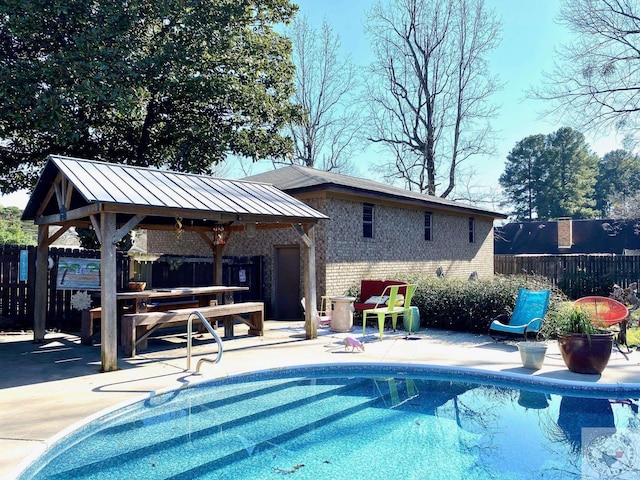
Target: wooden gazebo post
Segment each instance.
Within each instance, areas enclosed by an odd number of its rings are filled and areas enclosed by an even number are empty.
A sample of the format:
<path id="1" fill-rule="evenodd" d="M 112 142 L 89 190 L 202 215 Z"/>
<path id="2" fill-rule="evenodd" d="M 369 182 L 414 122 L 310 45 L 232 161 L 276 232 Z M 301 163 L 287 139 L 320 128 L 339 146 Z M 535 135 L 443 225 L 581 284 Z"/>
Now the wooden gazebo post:
<path id="1" fill-rule="evenodd" d="M 223 230 L 219 231 L 214 229 L 213 234 L 213 238 L 211 238 L 204 232 L 198 229 L 198 234 L 204 242 L 208 244 L 212 252 L 213 258 L 213 276 L 215 285 L 222 285 L 223 277 L 223 264 L 222 259 L 224 250 L 227 242 L 231 236 L 231 231 L 227 231 Z M 223 302 L 222 294 L 218 294 L 217 297 L 218 304 L 222 304 Z"/>
<path id="2" fill-rule="evenodd" d="M 214 246 L 214 285 L 223 285 L 223 265 L 222 258 L 225 244 L 220 244 L 216 242 Z M 222 304 L 224 299 L 222 298 L 222 294 L 218 294 L 217 297 L 218 304 Z"/>
<path id="3" fill-rule="evenodd" d="M 38 243 L 36 255 L 36 270 L 34 308 L 34 343 L 43 342 L 46 328 L 47 299 L 48 295 L 47 267 L 48 261 L 49 233 L 49 225 L 38 225 Z"/>
<path id="4" fill-rule="evenodd" d="M 305 305 L 305 339 L 313 339 L 317 338 L 317 321 L 316 314 L 317 310 L 316 287 L 316 282 L 315 243 L 313 225 L 305 224 L 304 226 L 298 225 L 293 225 L 298 234 L 299 234 L 303 244 L 303 259 L 304 281 Z"/>
<path id="5" fill-rule="evenodd" d="M 106 372 L 117 370 L 117 313 L 116 280 L 117 276 L 116 267 L 116 241 L 115 237 L 116 227 L 116 214 L 101 212 L 100 216 L 101 242 L 101 268 L 100 272 L 101 294 L 101 349 L 102 371 Z"/>

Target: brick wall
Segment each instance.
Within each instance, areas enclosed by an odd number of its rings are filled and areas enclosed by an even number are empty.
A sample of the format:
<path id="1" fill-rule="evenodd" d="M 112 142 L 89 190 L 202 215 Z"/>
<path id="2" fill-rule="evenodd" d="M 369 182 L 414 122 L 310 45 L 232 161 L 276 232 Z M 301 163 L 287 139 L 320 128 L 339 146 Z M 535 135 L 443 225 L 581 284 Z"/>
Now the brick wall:
<path id="1" fill-rule="evenodd" d="M 432 210 L 432 241 L 424 241 L 424 210 L 387 204 L 374 204 L 374 238 L 362 238 L 362 203 L 341 199 L 328 199 L 326 213 L 331 219 L 327 242 L 331 247 L 327 253 L 326 280 L 328 295 L 341 294 L 352 284 L 362 278 L 393 278 L 399 274 L 423 272 L 434 275 L 437 268 L 441 266 L 446 276 L 457 278 L 468 278 L 474 270 L 482 279 L 493 275 L 493 218 L 475 217 L 475 243 L 468 243 L 468 215 L 458 215 Z"/>
<path id="2" fill-rule="evenodd" d="M 212 252 L 208 245 L 196 233 L 190 232 L 183 232 L 178 236 L 173 232 L 154 230 L 148 230 L 147 235 L 146 248 L 149 253 L 181 256 L 182 255 L 186 256 L 190 255 L 211 256 Z"/>
<path id="3" fill-rule="evenodd" d="M 302 199 L 307 204 L 329 216 L 330 221 L 322 221 L 313 229 L 316 245 L 317 295 L 341 295 L 354 283 L 363 278 L 393 278 L 399 274 L 424 272 L 433 276 L 440 266 L 447 277 L 468 278 L 474 270 L 482 278 L 493 276 L 493 218 L 475 217 L 475 244 L 468 241 L 468 215 L 432 210 L 432 241 L 424 241 L 424 210 L 390 203 L 374 203 L 374 239 L 362 238 L 362 200 L 316 196 Z M 234 233 L 224 250 L 224 256 L 260 255 L 264 257 L 265 293 L 272 296 L 274 246 L 299 245 L 301 254 L 303 250 L 300 238 L 293 228 L 256 231 L 256 238 L 250 239 L 241 232 Z M 196 235 L 185 232 L 178 240 L 173 233 L 150 232 L 147 241 L 149 252 L 176 255 L 211 255 L 210 248 Z M 303 279 L 301 271 L 301 292 Z"/>

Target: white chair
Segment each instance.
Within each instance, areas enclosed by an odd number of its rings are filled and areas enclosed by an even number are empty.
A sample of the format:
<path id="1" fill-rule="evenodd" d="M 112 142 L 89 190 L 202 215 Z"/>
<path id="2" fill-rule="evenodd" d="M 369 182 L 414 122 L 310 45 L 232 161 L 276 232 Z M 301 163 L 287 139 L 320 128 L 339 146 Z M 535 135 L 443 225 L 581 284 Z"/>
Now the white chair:
<path id="1" fill-rule="evenodd" d="M 331 326 L 331 305 L 330 301 L 327 296 L 322 296 L 321 306 L 321 310 L 319 311 L 316 310 L 315 313 L 317 321 L 317 326 L 323 328 L 327 328 Z M 305 296 L 301 300 L 303 311 L 305 310 Z"/>

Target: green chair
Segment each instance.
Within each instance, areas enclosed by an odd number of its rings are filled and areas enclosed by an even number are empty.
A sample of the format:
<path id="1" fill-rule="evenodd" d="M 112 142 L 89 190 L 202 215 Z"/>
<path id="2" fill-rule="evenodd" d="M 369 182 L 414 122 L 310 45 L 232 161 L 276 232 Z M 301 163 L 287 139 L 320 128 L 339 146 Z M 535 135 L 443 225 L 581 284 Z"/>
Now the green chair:
<path id="1" fill-rule="evenodd" d="M 399 314 L 407 315 L 411 315 L 410 304 L 416 288 L 415 284 L 408 284 L 404 285 L 394 285 L 386 287 L 380 299 L 374 308 L 363 310 L 363 338 L 365 334 L 367 315 L 377 315 L 378 321 L 380 340 L 383 336 L 384 324 L 386 316 L 391 316 L 393 330 L 396 331 L 397 319 Z M 399 289 L 404 290 L 404 298 L 399 297 Z M 388 296 L 388 300 L 384 297 Z"/>

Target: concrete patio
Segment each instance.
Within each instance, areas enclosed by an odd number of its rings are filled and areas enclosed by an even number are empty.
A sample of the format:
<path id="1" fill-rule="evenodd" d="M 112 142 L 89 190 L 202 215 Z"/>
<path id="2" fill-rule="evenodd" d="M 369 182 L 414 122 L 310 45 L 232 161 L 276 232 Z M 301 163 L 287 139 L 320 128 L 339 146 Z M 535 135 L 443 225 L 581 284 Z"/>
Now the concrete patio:
<path id="1" fill-rule="evenodd" d="M 610 362 L 602 375 L 580 375 L 568 371 L 554 342 L 550 342 L 543 369 L 535 371 L 521 367 L 520 355 L 514 342 L 496 343 L 486 336 L 425 329 L 409 337 L 402 331 L 385 333 L 383 341 L 378 340 L 377 329 L 367 328 L 365 352 L 344 351 L 344 337 L 361 338 L 361 327 L 356 327 L 352 333 L 336 333 L 322 328 L 316 340 L 304 340 L 304 323 L 266 321 L 264 337 L 250 337 L 244 334 L 243 326 L 236 325 L 237 338 L 225 341 L 222 361 L 217 365 L 203 364 L 200 376 L 186 371 L 186 337 L 184 333 L 164 336 L 150 341 L 149 348 L 134 358 L 119 359 L 119 371 L 100 373 L 100 348 L 80 345 L 79 336 L 60 333 L 47 333 L 44 344 L 33 344 L 33 334 L 0 334 L 0 478 L 13 478 L 22 461 L 45 448 L 47 439 L 96 413 L 119 404 L 148 396 L 152 392 L 213 378 L 259 370 L 307 364 L 332 364 L 348 362 L 422 364 L 465 367 L 558 381 L 587 383 L 601 386 L 623 384 L 640 389 L 640 354 L 636 351 L 624 355 L 614 349 Z M 214 357 L 215 348 L 210 335 L 196 339 L 193 350 L 192 369 L 202 356 Z"/>

